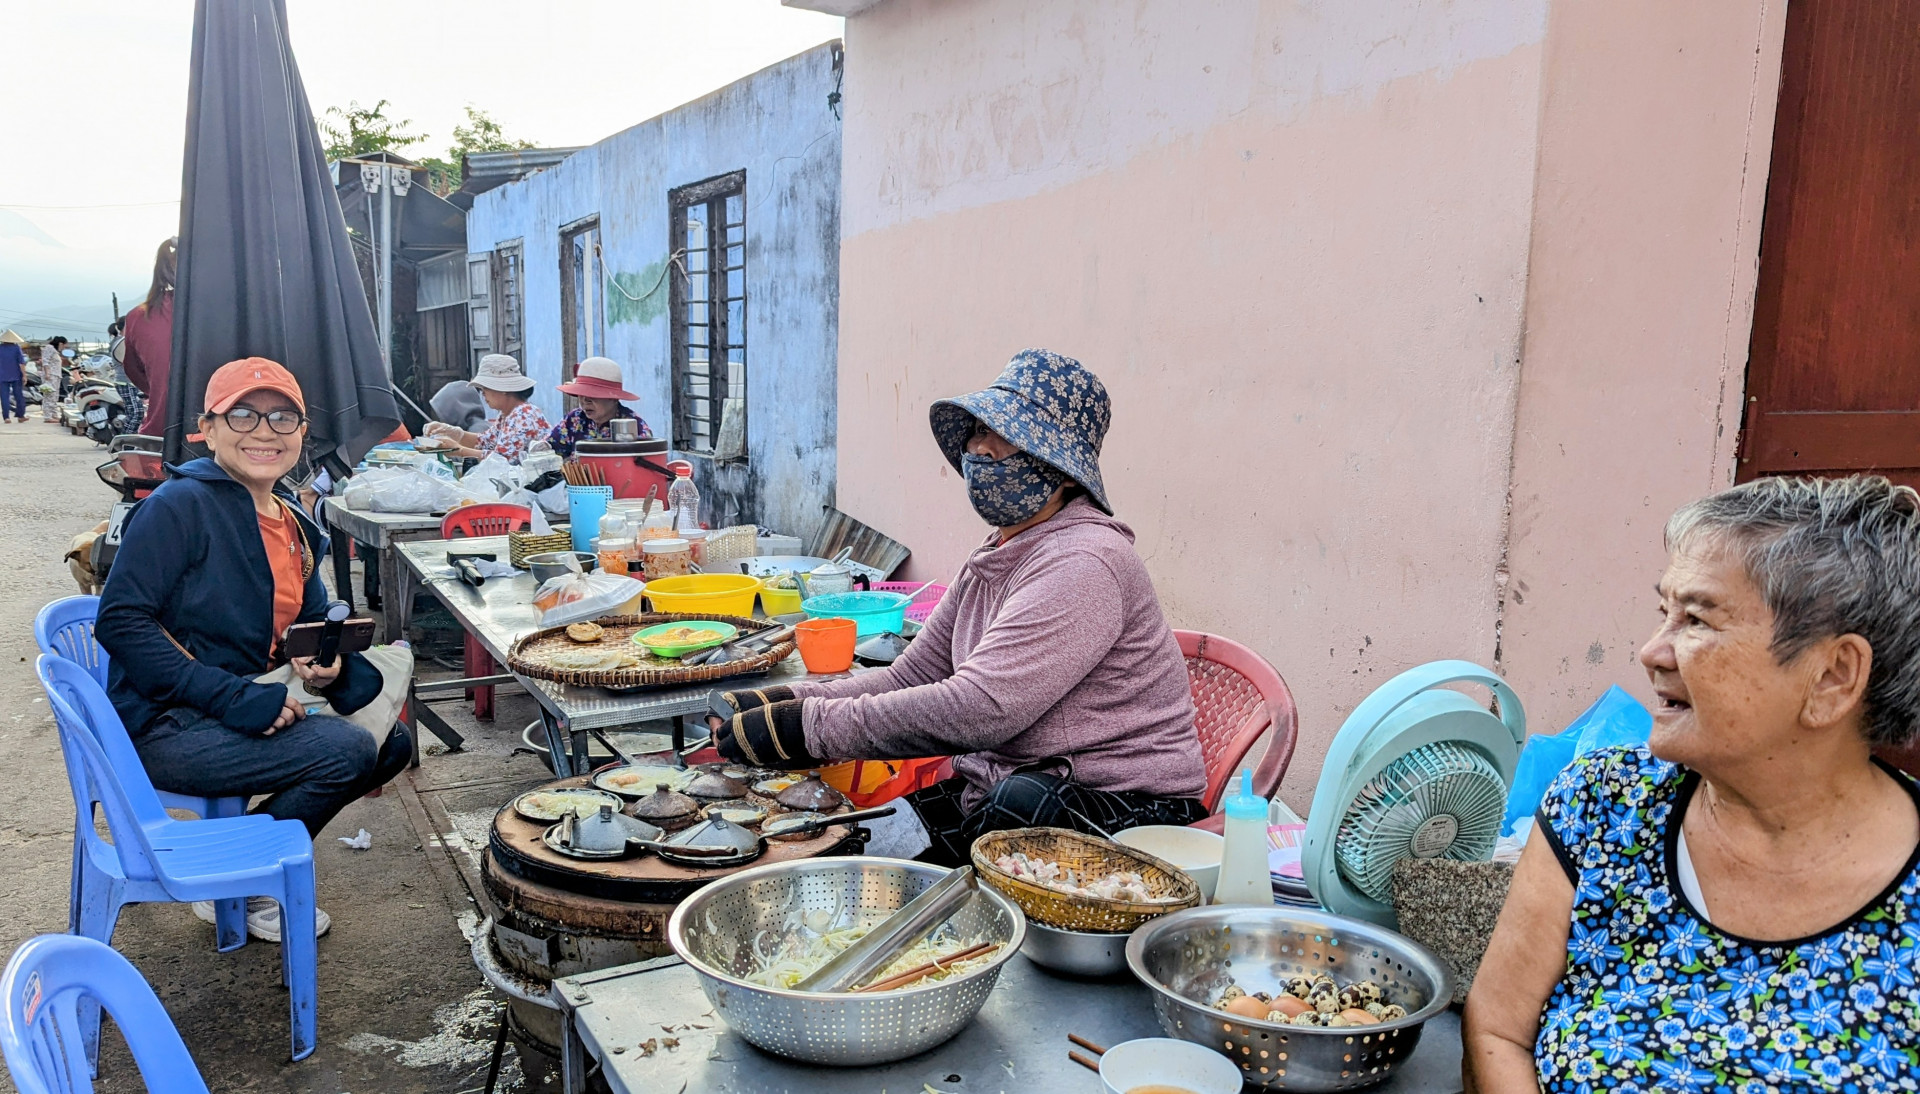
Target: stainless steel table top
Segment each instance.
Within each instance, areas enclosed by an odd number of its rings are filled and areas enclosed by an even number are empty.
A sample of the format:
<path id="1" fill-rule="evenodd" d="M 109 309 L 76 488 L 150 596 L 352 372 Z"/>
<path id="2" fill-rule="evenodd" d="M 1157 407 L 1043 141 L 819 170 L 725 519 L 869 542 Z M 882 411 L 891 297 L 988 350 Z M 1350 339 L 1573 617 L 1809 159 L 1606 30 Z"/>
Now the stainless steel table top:
<path id="1" fill-rule="evenodd" d="M 539 611 L 531 604 L 538 587 L 529 572 L 509 578 L 489 578 L 479 589 L 463 584 L 445 558 L 450 549 L 496 554 L 502 563 L 508 559 L 507 537 L 475 537 L 456 540 L 417 540 L 395 545 L 402 558 L 429 591 L 475 637 L 499 665 L 506 666 L 506 653 L 518 638 L 539 628 Z M 712 684 L 624 691 L 568 685 L 516 675 L 516 679 L 562 724 L 572 730 L 600 729 L 705 712 Z M 727 681 L 791 681 L 807 675 L 797 652 L 766 674 L 731 678 Z"/>
<path id="2" fill-rule="evenodd" d="M 1087 982 L 1056 976 L 1021 957 L 1011 960 L 978 1016 L 954 1039 L 923 1054 L 893 1064 L 862 1068 L 835 1069 L 797 1063 L 764 1053 L 730 1031 L 715 1016 L 692 971 L 680 964 L 638 973 L 633 965 L 555 981 L 554 996 L 573 1012 L 573 1027 L 616 1094 L 686 1091 L 713 1094 L 777 1091 L 788 1094 L 917 1094 L 926 1088 L 971 1094 L 1100 1091 L 1099 1077 L 1067 1059 L 1069 1032 L 1109 1047 L 1133 1038 L 1162 1036 L 1148 992 L 1132 979 Z M 1410 1063 L 1375 1090 L 1388 1094 L 1451 1094 L 1460 1090 L 1460 1038 L 1457 1018 L 1449 1011 L 1428 1023 Z M 679 1047 L 642 1055 L 642 1042 L 677 1037 Z"/>
<path id="3" fill-rule="evenodd" d="M 393 534 L 438 532 L 443 518 L 427 514 L 380 513 L 350 510 L 339 497 L 330 497 L 324 500 L 327 522 L 345 532 L 356 540 L 378 549 L 386 549 L 394 544 Z"/>

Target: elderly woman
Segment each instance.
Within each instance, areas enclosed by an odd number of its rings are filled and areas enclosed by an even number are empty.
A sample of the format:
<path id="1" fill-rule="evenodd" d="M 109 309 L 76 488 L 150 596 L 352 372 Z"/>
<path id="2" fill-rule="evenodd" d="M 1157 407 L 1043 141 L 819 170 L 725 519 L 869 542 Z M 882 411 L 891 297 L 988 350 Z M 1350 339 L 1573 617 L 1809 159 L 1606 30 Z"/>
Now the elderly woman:
<path id="1" fill-rule="evenodd" d="M 549 436 L 550 447 L 563 457 L 571 457 L 578 442 L 584 440 L 612 440 L 612 421 L 620 418 L 631 419 L 637 423 L 637 439 L 650 439 L 652 435 L 649 425 L 621 401 L 639 398 L 624 388 L 620 365 L 607 357 L 592 357 L 578 363 L 573 381 L 559 386 L 560 392 L 580 399 L 580 406 L 569 412 Z"/>
<path id="2" fill-rule="evenodd" d="M 1684 506 L 1666 528 L 1670 562 L 1659 584 L 1660 626 L 1639 653 L 1659 701 L 1649 746 L 1598 751 L 1572 764 L 1549 789 L 1467 1006 L 1467 1071 L 1481 1091 L 1697 1090 L 1912 1090 L 1920 1056 L 1920 787 L 1871 757 L 1873 747 L 1913 741 L 1920 716 L 1920 496 L 1875 476 L 1828 480 L 1761 479 Z"/>
<path id="3" fill-rule="evenodd" d="M 537 382 L 524 374 L 515 358 L 504 354 L 489 354 L 482 357 L 471 385 L 479 390 L 487 405 L 497 416 L 478 434 L 446 422 L 428 422 L 425 427 L 426 435 L 451 439 L 457 445 L 453 453 L 464 458 L 478 459 L 495 452 L 512 462 L 519 462 L 533 443 L 547 439 L 551 427 L 538 406 L 527 400 Z"/>
<path id="4" fill-rule="evenodd" d="M 346 805 L 398 774 L 411 756 L 410 738 L 397 727 L 381 742 L 347 718 L 307 711 L 284 686 L 255 678 L 288 660 L 280 650 L 289 626 L 322 620 L 329 598 L 318 569 L 328 543 L 318 526 L 299 510 L 280 483 L 299 461 L 307 432 L 303 393 L 294 377 L 276 362 L 250 357 L 221 366 L 209 380 L 199 426 L 213 455 L 167 469 L 170 477 L 133 511 L 100 603 L 95 636 L 111 656 L 108 692 L 155 787 L 171 792 L 210 797 L 267 795 L 252 811 L 302 822 L 315 837 Z M 324 669 L 308 658 L 291 659 L 302 685 L 345 715 L 377 699 L 384 683 L 379 668 L 360 653 L 346 653 Z M 280 909 L 268 898 L 249 900 L 248 931 L 268 941 L 280 940 Z M 316 930 L 325 934 L 330 920 L 316 908 Z M 212 923 L 212 906 L 202 903 L 194 910 Z"/>
<path id="5" fill-rule="evenodd" d="M 964 863 L 972 841 L 985 831 L 1040 825 L 1111 831 L 1139 824 L 1187 824 L 1202 818 L 1205 776 L 1184 660 L 1127 527 L 1113 518 L 1096 459 L 1111 416 L 1106 391 L 1097 377 L 1071 360 L 1041 349 L 1017 354 L 991 388 L 931 406 L 931 429 L 944 457 L 963 477 L 973 509 L 993 530 L 970 557 L 920 634 L 889 668 L 834 680 L 716 695 L 715 744 L 729 758 L 773 767 L 811 768 L 827 757 L 846 759 L 953 755 L 957 776 L 908 797 L 929 844 L 923 858 L 946 864 Z"/>

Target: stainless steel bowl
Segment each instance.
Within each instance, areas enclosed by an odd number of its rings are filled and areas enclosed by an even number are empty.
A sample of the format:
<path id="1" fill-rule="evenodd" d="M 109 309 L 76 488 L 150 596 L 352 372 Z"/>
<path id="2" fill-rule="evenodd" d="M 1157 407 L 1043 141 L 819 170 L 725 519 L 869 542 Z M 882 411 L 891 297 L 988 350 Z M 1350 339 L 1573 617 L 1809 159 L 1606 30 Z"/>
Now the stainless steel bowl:
<path id="1" fill-rule="evenodd" d="M 547 581 L 568 572 L 565 560 L 570 554 L 577 559 L 582 570 L 590 572 L 596 568 L 598 559 L 592 552 L 567 551 L 553 551 L 533 554 L 526 557 L 530 571 L 538 584 L 543 584 Z"/>
<path id="2" fill-rule="evenodd" d="M 1122 933 L 1102 933 L 1074 931 L 1055 928 L 1029 920 L 1026 939 L 1021 948 L 1023 954 L 1035 963 L 1047 968 L 1074 976 L 1093 977 L 1111 976 L 1128 970 L 1125 948 L 1130 935 Z"/>
<path id="3" fill-rule="evenodd" d="M 1423 1024 L 1450 1005 L 1453 974 L 1437 956 L 1415 942 L 1377 925 L 1342 916 L 1286 907 L 1218 905 L 1187 910 L 1149 921 L 1134 932 L 1125 947 L 1128 967 L 1153 994 L 1157 1017 L 1166 1034 L 1218 1049 L 1239 1064 L 1248 1083 L 1258 1089 L 1329 1091 L 1360 1089 L 1386 1080 L 1416 1049 Z M 1305 1027 L 1245 1018 L 1209 1007 L 1231 982 L 1247 992 L 1278 993 L 1289 976 L 1325 972 L 1341 983 L 1371 979 L 1408 1012 L 1407 1018 L 1371 1026 L 1335 1028 Z"/>
<path id="4" fill-rule="evenodd" d="M 669 921 L 668 938 L 673 950 L 693 969 L 716 1012 L 738 1034 L 768 1052 L 815 1064 L 863 1067 L 911 1056 L 948 1040 L 973 1019 L 1026 934 L 1027 923 L 1018 906 L 984 885 L 950 920 L 959 935 L 1006 943 L 991 963 L 955 978 L 889 992 L 821 994 L 763 987 L 742 978 L 754 965 L 753 942 L 764 932 L 770 937 L 788 928 L 793 912 L 818 911 L 839 924 L 874 926 L 948 872 L 942 868 L 908 860 L 859 856 L 814 858 L 760 866 L 711 883 L 680 904 Z"/>

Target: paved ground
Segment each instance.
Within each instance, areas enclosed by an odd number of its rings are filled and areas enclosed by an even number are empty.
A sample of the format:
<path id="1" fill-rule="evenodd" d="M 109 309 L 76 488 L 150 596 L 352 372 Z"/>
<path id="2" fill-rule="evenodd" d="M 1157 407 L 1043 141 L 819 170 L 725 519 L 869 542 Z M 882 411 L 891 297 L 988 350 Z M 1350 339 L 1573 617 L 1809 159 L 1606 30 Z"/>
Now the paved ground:
<path id="1" fill-rule="evenodd" d="M 498 722 L 480 726 L 451 703 L 441 707 L 471 742 L 466 753 L 426 756 L 424 765 L 377 797 L 351 805 L 315 845 L 320 904 L 334 920 L 319 950 L 319 1050 L 299 1065 L 287 1062 L 286 996 L 279 983 L 276 947 L 256 942 L 231 955 L 214 952 L 212 929 L 178 904 L 127 907 L 112 943 L 144 973 L 159 994 L 214 1090 L 300 1094 L 477 1093 L 484 1077 L 498 1005 L 470 964 L 466 934 L 480 918 L 449 856 L 466 854 L 494 808 L 546 774 L 535 759 L 510 754 L 518 729 L 535 715 L 530 699 L 502 693 Z M 12 788 L 0 797 L 0 952 L 9 953 L 27 936 L 65 930 L 73 808 L 50 716 L 33 675 L 32 618 L 43 603 L 76 591 L 62 557 L 72 536 L 104 518 L 114 495 L 93 476 L 104 449 L 34 419 L 27 425 L 0 425 L 0 586 L 0 737 Z M 123 1046 L 110 1037 L 100 1089 L 110 1094 L 143 1089 Z M 370 851 L 352 851 L 334 839 L 366 828 L 374 837 Z M 507 1090 L 520 1088 L 510 1048 Z M 0 1076 L 0 1093 L 14 1088 Z"/>

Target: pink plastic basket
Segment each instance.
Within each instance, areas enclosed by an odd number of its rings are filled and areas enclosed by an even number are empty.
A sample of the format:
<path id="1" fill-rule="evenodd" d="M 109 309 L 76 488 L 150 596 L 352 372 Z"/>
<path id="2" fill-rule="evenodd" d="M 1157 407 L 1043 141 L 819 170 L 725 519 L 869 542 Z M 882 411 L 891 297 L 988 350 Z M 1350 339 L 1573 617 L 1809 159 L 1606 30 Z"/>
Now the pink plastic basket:
<path id="1" fill-rule="evenodd" d="M 947 587 L 940 584 L 932 584 L 915 597 L 905 610 L 905 618 L 921 623 L 925 622 L 947 591 Z M 888 581 L 871 584 L 872 590 L 904 594 L 908 593 L 921 586 L 921 582 L 908 582 Z"/>

